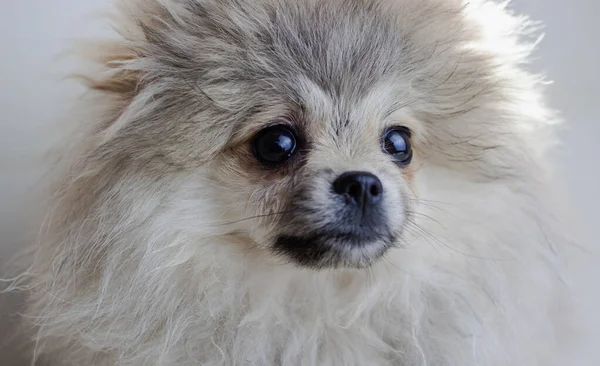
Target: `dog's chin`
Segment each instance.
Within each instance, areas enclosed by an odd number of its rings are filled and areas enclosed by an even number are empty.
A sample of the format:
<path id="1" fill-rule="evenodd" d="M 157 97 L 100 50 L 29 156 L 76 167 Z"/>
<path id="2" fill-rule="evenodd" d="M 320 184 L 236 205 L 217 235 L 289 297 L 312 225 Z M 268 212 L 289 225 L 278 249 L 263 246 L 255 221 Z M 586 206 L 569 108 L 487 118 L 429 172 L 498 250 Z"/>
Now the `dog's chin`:
<path id="1" fill-rule="evenodd" d="M 374 235 L 360 235 L 353 233 L 348 233 L 332 231 L 320 231 L 301 235 L 289 234 L 282 234 L 276 237 L 273 247 L 274 252 L 299 266 L 315 269 L 338 268 L 354 268 L 359 269 L 366 268 L 381 259 L 396 241 L 395 235 L 389 233 Z"/>

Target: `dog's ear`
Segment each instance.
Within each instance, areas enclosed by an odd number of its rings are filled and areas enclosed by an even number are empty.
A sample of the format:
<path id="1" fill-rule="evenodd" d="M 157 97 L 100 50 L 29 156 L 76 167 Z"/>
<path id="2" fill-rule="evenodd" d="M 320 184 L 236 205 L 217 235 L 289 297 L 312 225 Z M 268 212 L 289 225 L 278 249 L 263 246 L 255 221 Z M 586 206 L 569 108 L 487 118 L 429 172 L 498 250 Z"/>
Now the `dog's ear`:
<path id="1" fill-rule="evenodd" d="M 88 42 L 83 46 L 76 49 L 77 56 L 89 61 L 86 65 L 86 71 L 71 75 L 76 79 L 81 81 L 84 85 L 97 99 L 97 104 L 102 104 L 109 109 L 103 112 L 110 112 L 110 117 L 105 114 L 103 119 L 107 118 L 112 121 L 105 121 L 103 129 L 116 120 L 121 112 L 132 102 L 143 87 L 141 71 L 127 68 L 126 64 L 134 61 L 139 57 L 134 49 L 116 41 Z"/>
<path id="2" fill-rule="evenodd" d="M 131 122 L 133 118 L 123 118 L 123 114 L 130 110 L 129 116 L 138 115 L 132 109 L 143 110 L 149 100 L 153 100 L 153 92 L 149 92 L 150 80 L 157 79 L 156 71 L 161 69 L 160 62 L 153 54 L 152 34 L 168 27 L 168 20 L 173 20 L 157 0 L 126 0 L 118 3 L 114 12 L 103 16 L 114 31 L 113 38 L 95 41 L 87 40 L 74 46 L 70 51 L 76 58 L 84 69 L 70 76 L 84 83 L 93 101 L 86 101 L 86 107 L 94 106 L 101 109 L 99 118 L 100 124 L 92 127 L 96 132 L 121 129 Z"/>
<path id="3" fill-rule="evenodd" d="M 143 30 L 145 23 L 149 23 L 151 18 L 156 18 L 158 9 L 154 0 L 143 2 L 134 0 L 119 2 L 115 13 L 106 16 L 118 36 L 115 40 L 100 41 L 94 42 L 88 40 L 75 48 L 76 55 L 90 62 L 95 66 L 90 72 L 74 75 L 82 80 L 90 90 L 108 94 L 113 97 L 125 100 L 130 100 L 134 97 L 141 86 L 142 72 L 136 67 L 131 67 L 135 62 L 146 57 L 148 53 L 144 51 L 147 40 Z"/>
<path id="4" fill-rule="evenodd" d="M 112 44 L 102 44 L 103 52 L 94 58 L 101 66 L 105 68 L 106 72 L 102 73 L 97 77 L 85 77 L 85 81 L 90 89 L 119 96 L 123 98 L 129 99 L 133 97 L 140 86 L 141 76 L 141 72 L 124 69 L 121 66 L 126 62 L 135 60 L 136 56 L 131 50 L 125 47 Z"/>
<path id="5" fill-rule="evenodd" d="M 79 62 L 80 71 L 70 75 L 70 77 L 81 82 L 86 90 L 85 98 L 79 105 L 81 114 L 85 114 L 85 120 L 76 120 L 78 127 L 84 130 L 92 130 L 91 134 L 98 136 L 113 130 L 118 126 L 122 127 L 126 125 L 121 117 L 127 109 L 144 89 L 143 72 L 127 65 L 137 62 L 141 56 L 134 47 L 120 40 L 88 42 L 75 46 L 71 51 Z M 97 144 L 104 139 L 96 139 Z"/>

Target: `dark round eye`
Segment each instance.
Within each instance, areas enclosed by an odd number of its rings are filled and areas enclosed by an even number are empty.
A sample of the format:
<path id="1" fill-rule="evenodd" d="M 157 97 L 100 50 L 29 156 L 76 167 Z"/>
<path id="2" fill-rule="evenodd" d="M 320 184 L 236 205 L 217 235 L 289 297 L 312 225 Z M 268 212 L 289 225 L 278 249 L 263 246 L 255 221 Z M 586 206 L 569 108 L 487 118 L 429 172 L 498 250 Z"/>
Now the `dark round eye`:
<path id="1" fill-rule="evenodd" d="M 394 127 L 385 131 L 383 138 L 383 151 L 392 156 L 399 165 L 408 165 L 412 159 L 412 151 L 410 143 L 410 131 L 404 127 Z"/>
<path id="2" fill-rule="evenodd" d="M 297 138 L 294 132 L 286 126 L 280 125 L 275 125 L 264 129 L 258 133 L 253 142 L 253 148 L 255 156 L 261 162 L 269 164 L 280 164 L 286 161 L 296 152 L 297 144 Z"/>

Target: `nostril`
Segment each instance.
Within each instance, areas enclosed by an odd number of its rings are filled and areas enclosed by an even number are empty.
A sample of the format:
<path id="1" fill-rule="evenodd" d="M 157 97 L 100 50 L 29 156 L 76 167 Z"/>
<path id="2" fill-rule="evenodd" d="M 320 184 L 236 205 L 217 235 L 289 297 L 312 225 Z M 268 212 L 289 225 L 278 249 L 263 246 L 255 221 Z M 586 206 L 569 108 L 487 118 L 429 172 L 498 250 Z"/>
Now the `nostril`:
<path id="1" fill-rule="evenodd" d="M 348 190 L 347 193 L 351 196 L 356 198 L 362 196 L 363 192 L 363 189 L 361 184 L 357 182 L 353 182 L 348 186 Z"/>
<path id="2" fill-rule="evenodd" d="M 377 184 L 373 184 L 370 189 L 370 193 L 373 197 L 378 196 L 381 192 L 380 188 Z"/>

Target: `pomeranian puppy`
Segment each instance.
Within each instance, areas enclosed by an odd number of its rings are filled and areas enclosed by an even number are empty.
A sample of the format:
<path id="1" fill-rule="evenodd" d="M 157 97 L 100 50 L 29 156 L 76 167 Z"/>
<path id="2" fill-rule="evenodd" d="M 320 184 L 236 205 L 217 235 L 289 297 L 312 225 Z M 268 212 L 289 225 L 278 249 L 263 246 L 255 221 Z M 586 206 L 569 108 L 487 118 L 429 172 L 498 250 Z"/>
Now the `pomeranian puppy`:
<path id="1" fill-rule="evenodd" d="M 561 351 L 570 306 L 564 293 L 562 252 L 569 241 L 552 202 L 547 152 L 553 145 L 554 114 L 544 104 L 540 79 L 523 67 L 534 45 L 531 21 L 511 13 L 503 4 L 481 0 L 122 0 L 116 23 L 121 39 L 87 47 L 101 69 L 86 77 L 90 93 L 83 101 L 80 133 L 61 168 L 26 276 L 30 292 L 25 318 L 33 324 L 34 362 L 44 365 L 406 365 L 551 365 Z"/>

